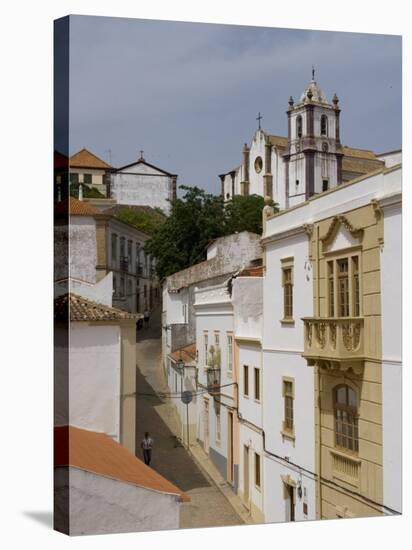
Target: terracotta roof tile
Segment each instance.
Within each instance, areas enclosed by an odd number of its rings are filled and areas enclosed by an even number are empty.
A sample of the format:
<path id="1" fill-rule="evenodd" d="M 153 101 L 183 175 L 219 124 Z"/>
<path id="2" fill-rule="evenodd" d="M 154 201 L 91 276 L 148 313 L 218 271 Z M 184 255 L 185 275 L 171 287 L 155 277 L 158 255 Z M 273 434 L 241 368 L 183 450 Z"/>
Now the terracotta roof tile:
<path id="1" fill-rule="evenodd" d="M 176 350 L 168 356 L 172 359 L 175 363 L 181 359 L 186 363 L 192 362 L 196 360 L 196 344 L 194 343 L 183 347 Z"/>
<path id="2" fill-rule="evenodd" d="M 250 267 L 246 268 L 241 272 L 240 272 L 239 276 L 244 277 L 263 277 L 263 266 L 258 266 L 256 267 Z"/>
<path id="3" fill-rule="evenodd" d="M 72 216 L 93 216 L 100 213 L 100 211 L 92 206 L 73 197 L 68 198 L 70 199 L 65 199 L 60 202 L 56 203 L 55 208 L 55 216 L 57 217 L 64 216 L 68 214 Z"/>
<path id="4" fill-rule="evenodd" d="M 79 151 L 70 157 L 70 167 L 81 168 L 87 168 L 108 169 L 112 168 L 110 165 L 92 153 L 85 148 L 84 148 Z"/>
<path id="5" fill-rule="evenodd" d="M 54 304 L 54 315 L 56 320 L 66 320 L 68 317 L 68 308 L 70 312 L 70 321 L 103 321 L 120 320 L 137 319 L 143 317 L 141 314 L 134 314 L 115 308 L 96 303 L 81 296 L 71 293 L 67 293 L 55 299 Z"/>
<path id="6" fill-rule="evenodd" d="M 268 135 L 267 137 L 270 144 L 274 146 L 285 147 L 287 146 L 288 142 L 288 138 L 283 136 L 272 135 Z"/>
<path id="7" fill-rule="evenodd" d="M 86 430 L 71 426 L 54 427 L 54 463 L 55 467 L 69 466 L 77 468 L 113 479 L 129 483 L 159 492 L 177 495 L 181 501 L 190 501 L 189 497 L 181 490 L 143 462 L 126 449 L 105 434 Z"/>
<path id="8" fill-rule="evenodd" d="M 348 157 L 352 157 L 364 159 L 374 160 L 378 160 L 375 153 L 371 150 L 364 149 L 354 148 L 348 146 L 344 146 L 341 148 L 344 155 Z"/>
<path id="9" fill-rule="evenodd" d="M 342 160 L 342 170 L 347 172 L 351 172 L 359 174 L 366 174 L 377 170 L 385 167 L 385 163 L 377 159 L 374 161 L 357 158 L 348 157 L 344 156 Z"/>

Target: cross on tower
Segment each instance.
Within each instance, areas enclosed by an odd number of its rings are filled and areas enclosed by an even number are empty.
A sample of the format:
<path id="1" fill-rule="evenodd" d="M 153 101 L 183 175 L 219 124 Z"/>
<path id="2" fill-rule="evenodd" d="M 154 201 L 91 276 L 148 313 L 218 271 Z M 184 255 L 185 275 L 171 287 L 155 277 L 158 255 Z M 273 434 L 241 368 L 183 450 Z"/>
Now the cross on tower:
<path id="1" fill-rule="evenodd" d="M 314 82 L 315 78 L 315 68 L 313 64 L 312 66 L 312 79 Z"/>
<path id="2" fill-rule="evenodd" d="M 144 152 L 144 150 L 140 150 L 140 160 L 144 160 L 143 154 Z"/>
<path id="3" fill-rule="evenodd" d="M 260 112 L 259 112 L 257 117 L 256 119 L 258 122 L 258 128 L 260 131 L 261 127 L 261 121 L 263 117 L 262 116 Z"/>

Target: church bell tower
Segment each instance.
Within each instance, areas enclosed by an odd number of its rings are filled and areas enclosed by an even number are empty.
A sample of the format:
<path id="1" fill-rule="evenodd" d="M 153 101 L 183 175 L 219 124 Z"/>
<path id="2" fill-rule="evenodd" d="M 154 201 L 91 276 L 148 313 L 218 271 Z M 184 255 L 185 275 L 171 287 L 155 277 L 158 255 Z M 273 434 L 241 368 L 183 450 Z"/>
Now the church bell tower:
<path id="1" fill-rule="evenodd" d="M 299 102 L 295 103 L 292 97 L 289 98 L 288 117 L 288 145 L 284 154 L 286 183 L 286 207 L 292 206 L 308 199 L 315 194 L 320 193 L 341 184 L 342 180 L 342 158 L 339 122 L 340 113 L 338 96 L 334 95 L 330 104 L 315 80 L 315 72 L 312 68 L 312 78 L 302 95 Z"/>

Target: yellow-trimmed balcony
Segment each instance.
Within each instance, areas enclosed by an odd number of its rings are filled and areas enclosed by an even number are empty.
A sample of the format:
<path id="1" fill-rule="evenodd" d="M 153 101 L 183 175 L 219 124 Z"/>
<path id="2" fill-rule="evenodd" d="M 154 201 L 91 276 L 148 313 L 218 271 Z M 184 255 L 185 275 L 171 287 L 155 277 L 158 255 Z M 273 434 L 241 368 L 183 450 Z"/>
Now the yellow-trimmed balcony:
<path id="1" fill-rule="evenodd" d="M 316 364 L 322 368 L 327 368 L 358 371 L 363 367 L 364 357 L 364 321 L 363 317 L 336 317 L 332 318 L 310 317 L 303 318 L 304 324 L 304 350 L 303 357 L 307 360 L 309 367 Z"/>

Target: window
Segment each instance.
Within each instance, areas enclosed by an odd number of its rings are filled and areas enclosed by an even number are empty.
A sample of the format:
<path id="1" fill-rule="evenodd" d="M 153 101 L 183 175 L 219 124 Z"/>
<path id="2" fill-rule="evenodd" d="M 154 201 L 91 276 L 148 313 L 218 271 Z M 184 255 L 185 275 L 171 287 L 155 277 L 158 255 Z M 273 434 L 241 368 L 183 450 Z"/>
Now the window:
<path id="1" fill-rule="evenodd" d="M 244 365 L 243 368 L 243 375 L 244 381 L 243 379 L 244 385 L 244 396 L 246 396 L 246 398 L 249 394 L 249 369 L 247 365 Z"/>
<path id="2" fill-rule="evenodd" d="M 335 431 L 335 446 L 354 452 L 358 452 L 359 445 L 358 436 L 358 423 L 357 400 L 356 392 L 352 388 L 347 385 L 341 385 L 335 388 L 334 403 Z"/>
<path id="3" fill-rule="evenodd" d="M 263 162 L 261 157 L 259 155 L 255 160 L 254 166 L 256 173 L 260 173 L 262 170 L 263 166 Z"/>
<path id="4" fill-rule="evenodd" d="M 254 396 L 255 400 L 259 401 L 260 399 L 260 369 L 258 368 L 254 368 Z"/>
<path id="5" fill-rule="evenodd" d="M 216 443 L 220 443 L 221 439 L 221 419 L 220 412 L 218 413 L 216 413 Z"/>
<path id="6" fill-rule="evenodd" d="M 328 179 L 323 179 L 322 182 L 322 190 L 323 192 L 327 191 L 329 187 L 329 183 Z"/>
<path id="7" fill-rule="evenodd" d="M 112 264 L 116 264 L 115 263 L 117 260 L 117 236 L 116 234 L 112 234 L 111 237 L 111 256 Z"/>
<path id="8" fill-rule="evenodd" d="M 140 243 L 137 243 L 136 246 L 136 271 L 138 275 L 142 275 L 142 268 L 141 255 L 143 254 L 143 250 L 141 247 Z"/>
<path id="9" fill-rule="evenodd" d="M 79 174 L 77 173 L 70 173 L 70 183 L 76 185 L 80 184 L 79 183 Z"/>
<path id="10" fill-rule="evenodd" d="M 120 258 L 122 259 L 125 255 L 125 239 L 124 237 L 120 237 Z"/>
<path id="11" fill-rule="evenodd" d="M 328 304 L 327 308 L 329 317 L 345 317 L 352 316 L 357 317 L 361 315 L 360 269 L 360 260 L 357 254 L 352 256 L 328 261 L 327 265 L 328 299 Z"/>
<path id="12" fill-rule="evenodd" d="M 233 367 L 233 336 L 231 335 L 227 335 L 227 346 L 228 360 L 227 364 L 229 373 L 232 373 Z"/>
<path id="13" fill-rule="evenodd" d="M 289 432 L 293 432 L 294 428 L 294 381 L 290 379 L 283 379 L 283 387 L 284 409 L 284 415 L 283 430 Z"/>
<path id="14" fill-rule="evenodd" d="M 206 368 L 208 361 L 208 333 L 204 333 L 204 364 Z"/>
<path id="15" fill-rule="evenodd" d="M 215 332 L 215 336 L 214 334 L 215 340 L 215 347 L 216 349 L 220 347 L 220 334 L 219 332 Z"/>
<path id="16" fill-rule="evenodd" d="M 302 136 L 302 116 L 300 115 L 298 115 L 296 119 L 296 132 L 297 138 L 301 138 Z"/>
<path id="17" fill-rule="evenodd" d="M 345 317 L 349 316 L 349 281 L 348 262 L 348 258 L 337 260 L 337 265 L 338 273 L 337 271 L 338 281 L 338 311 L 340 317 Z"/>
<path id="18" fill-rule="evenodd" d="M 130 265 L 132 258 L 132 244 L 133 244 L 131 240 L 129 240 L 128 243 L 128 253 L 129 265 Z"/>
<path id="19" fill-rule="evenodd" d="M 284 319 L 293 319 L 293 286 L 292 267 L 285 267 L 284 266 L 282 275 L 283 275 L 284 302 Z"/>
<path id="20" fill-rule="evenodd" d="M 255 452 L 255 486 L 258 488 L 262 487 L 261 486 L 261 458 L 259 454 Z"/>
<path id="21" fill-rule="evenodd" d="M 360 315 L 360 296 L 359 273 L 359 262 L 358 257 L 354 256 L 356 257 L 352 257 L 352 262 L 353 284 L 353 295 L 354 309 L 353 313 L 355 317 Z"/>
<path id="22" fill-rule="evenodd" d="M 127 298 L 133 297 L 132 296 L 133 292 L 132 291 L 132 281 L 133 280 L 129 279 L 128 282 Z"/>
<path id="23" fill-rule="evenodd" d="M 85 173 L 84 176 L 84 184 L 88 184 L 88 185 L 92 184 L 92 175 L 90 174 Z"/>
<path id="24" fill-rule="evenodd" d="M 328 303 L 329 317 L 334 317 L 335 313 L 334 302 L 334 263 L 332 262 L 328 262 Z"/>
<path id="25" fill-rule="evenodd" d="M 116 296 L 117 296 L 117 279 L 116 275 L 113 275 L 113 295 Z"/>
<path id="26" fill-rule="evenodd" d="M 327 136 L 328 134 L 328 119 L 326 115 L 322 115 L 321 118 L 321 135 L 323 136 Z"/>
<path id="27" fill-rule="evenodd" d="M 295 181 L 296 185 L 297 186 L 298 186 L 300 182 L 299 183 L 299 179 L 296 179 L 296 183 Z"/>
<path id="28" fill-rule="evenodd" d="M 121 276 L 120 279 L 120 290 L 119 292 L 120 296 L 124 297 L 125 293 L 125 280 L 124 276 Z"/>
<path id="29" fill-rule="evenodd" d="M 217 368 L 220 368 L 221 366 L 221 360 L 220 341 L 220 334 L 219 332 L 215 332 L 214 336 L 215 342 L 215 351 L 217 364 Z"/>
<path id="30" fill-rule="evenodd" d="M 186 323 L 187 323 L 187 305 L 185 304 L 182 305 L 182 310 L 183 322 Z"/>

